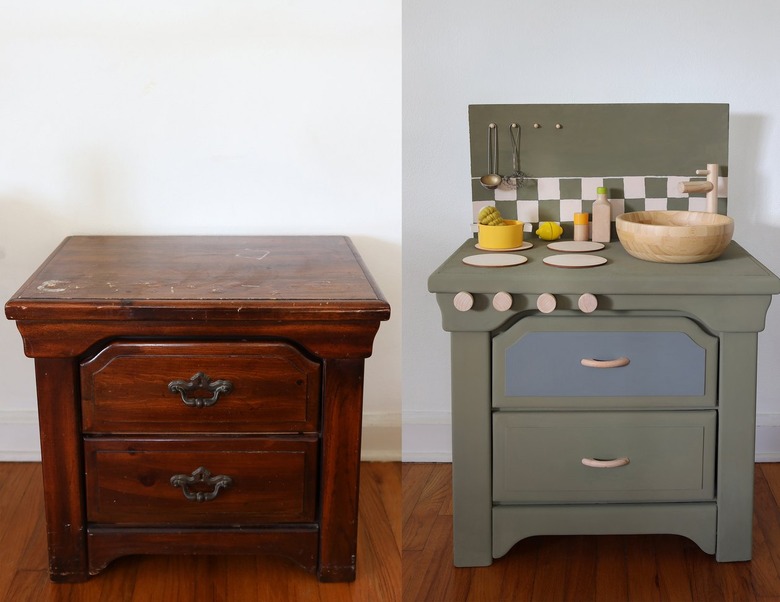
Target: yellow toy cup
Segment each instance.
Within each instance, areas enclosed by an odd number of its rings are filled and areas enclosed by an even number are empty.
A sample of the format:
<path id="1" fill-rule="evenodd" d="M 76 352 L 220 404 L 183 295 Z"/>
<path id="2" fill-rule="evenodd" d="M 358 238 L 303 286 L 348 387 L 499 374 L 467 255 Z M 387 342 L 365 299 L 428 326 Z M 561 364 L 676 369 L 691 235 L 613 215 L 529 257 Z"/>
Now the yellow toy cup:
<path id="1" fill-rule="evenodd" d="M 504 219 L 504 225 L 494 226 L 479 224 L 478 235 L 478 240 L 480 247 L 487 249 L 507 249 L 519 247 L 523 244 L 523 222 L 515 220 L 508 220 Z"/>

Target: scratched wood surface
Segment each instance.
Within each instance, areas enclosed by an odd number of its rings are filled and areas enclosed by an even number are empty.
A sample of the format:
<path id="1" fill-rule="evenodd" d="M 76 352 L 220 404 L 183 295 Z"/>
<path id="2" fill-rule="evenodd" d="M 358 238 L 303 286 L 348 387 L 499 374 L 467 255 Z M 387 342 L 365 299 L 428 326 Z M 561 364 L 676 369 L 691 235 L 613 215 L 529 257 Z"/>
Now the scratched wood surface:
<path id="1" fill-rule="evenodd" d="M 361 487 L 358 538 L 358 568 L 356 580 L 351 583 L 319 583 L 314 575 L 304 572 L 291 562 L 270 556 L 137 556 L 120 558 L 101 574 L 83 584 L 54 584 L 49 581 L 47 569 L 46 539 L 40 463 L 0 463 L 0 600 L 7 602 L 37 601 L 106 602 L 146 602 L 184 600 L 196 602 L 238 601 L 287 602 L 301 600 L 316 602 L 396 602 L 401 600 L 401 524 L 400 463 L 362 463 L 361 468 Z"/>
<path id="2" fill-rule="evenodd" d="M 221 297 L 236 299 L 374 299 L 378 295 L 366 279 L 349 240 L 340 236 L 238 236 L 234 237 L 182 236 L 79 236 L 66 239 L 57 253 L 30 279 L 17 296 L 23 299 L 196 299 Z"/>

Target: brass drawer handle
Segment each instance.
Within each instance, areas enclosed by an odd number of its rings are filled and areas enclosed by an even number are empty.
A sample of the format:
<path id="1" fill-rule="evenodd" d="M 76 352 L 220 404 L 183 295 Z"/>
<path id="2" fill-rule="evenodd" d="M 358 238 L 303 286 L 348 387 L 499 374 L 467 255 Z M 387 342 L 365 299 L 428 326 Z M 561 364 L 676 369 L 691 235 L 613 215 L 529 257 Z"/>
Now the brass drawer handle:
<path id="1" fill-rule="evenodd" d="M 223 475 L 217 475 L 213 476 L 205 467 L 201 466 L 189 475 L 183 474 L 173 475 L 170 479 L 171 485 L 175 487 L 181 487 L 185 498 L 190 501 L 201 502 L 209 501 L 216 498 L 221 488 L 226 488 L 232 484 L 232 480 L 229 476 Z M 213 487 L 213 490 L 209 492 L 195 491 L 190 491 L 189 486 L 202 483 L 209 487 Z"/>
<path id="2" fill-rule="evenodd" d="M 587 358 L 581 359 L 581 365 L 594 368 L 615 368 L 627 366 L 630 362 L 629 358 L 625 357 L 620 357 L 612 360 L 602 360 Z"/>
<path id="3" fill-rule="evenodd" d="M 197 372 L 190 380 L 174 380 L 169 383 L 168 388 L 171 393 L 179 393 L 185 405 L 200 408 L 213 406 L 218 400 L 220 394 L 227 394 L 232 390 L 233 386 L 232 382 L 225 380 L 216 380 L 212 382 L 209 376 L 201 372 Z M 204 397 L 190 397 L 187 395 L 199 390 L 204 390 L 213 394 L 210 398 Z"/>
<path id="4" fill-rule="evenodd" d="M 617 468 L 628 465 L 630 461 L 628 457 L 621 457 L 610 460 L 603 460 L 592 458 L 582 458 L 581 462 L 583 465 L 594 468 Z"/>

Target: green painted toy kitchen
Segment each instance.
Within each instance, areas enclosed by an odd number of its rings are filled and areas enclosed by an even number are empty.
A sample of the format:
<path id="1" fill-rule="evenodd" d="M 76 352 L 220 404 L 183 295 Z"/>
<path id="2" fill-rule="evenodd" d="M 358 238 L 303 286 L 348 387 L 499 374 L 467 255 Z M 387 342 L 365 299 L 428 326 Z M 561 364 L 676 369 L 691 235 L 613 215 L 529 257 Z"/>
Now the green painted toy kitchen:
<path id="1" fill-rule="evenodd" d="M 428 286 L 441 309 L 443 327 L 451 336 L 454 538 L 455 566 L 486 566 L 507 553 L 517 541 L 536 535 L 601 534 L 675 534 L 685 536 L 721 562 L 751 559 L 757 344 L 773 294 L 780 293 L 780 280 L 731 238 L 735 226 L 728 214 L 728 142 L 729 108 L 727 104 L 594 104 L 590 105 L 471 105 L 469 109 L 473 234 L 429 277 Z"/>

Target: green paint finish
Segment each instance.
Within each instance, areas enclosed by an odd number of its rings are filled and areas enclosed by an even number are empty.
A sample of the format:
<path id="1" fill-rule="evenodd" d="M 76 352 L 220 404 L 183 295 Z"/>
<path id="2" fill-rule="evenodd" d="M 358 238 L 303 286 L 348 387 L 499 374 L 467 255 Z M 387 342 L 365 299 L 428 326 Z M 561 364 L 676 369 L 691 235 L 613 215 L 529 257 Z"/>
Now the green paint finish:
<path id="1" fill-rule="evenodd" d="M 727 104 L 564 104 L 560 105 L 470 105 L 469 118 L 472 176 L 479 178 L 487 172 L 487 127 L 490 122 L 498 124 L 499 142 L 499 166 L 506 171 L 512 168 L 509 129 L 510 123 L 518 123 L 522 129 L 520 159 L 523 171 L 534 177 L 567 177 L 636 175 L 695 174 L 695 170 L 705 168 L 707 163 L 717 163 L 725 168 L 728 164 L 728 142 L 729 108 Z M 555 123 L 561 123 L 562 129 L 556 129 Z M 539 123 L 542 127 L 534 128 L 533 123 Z"/>

